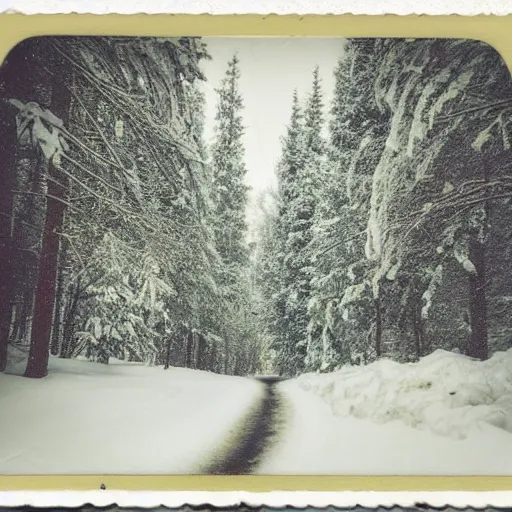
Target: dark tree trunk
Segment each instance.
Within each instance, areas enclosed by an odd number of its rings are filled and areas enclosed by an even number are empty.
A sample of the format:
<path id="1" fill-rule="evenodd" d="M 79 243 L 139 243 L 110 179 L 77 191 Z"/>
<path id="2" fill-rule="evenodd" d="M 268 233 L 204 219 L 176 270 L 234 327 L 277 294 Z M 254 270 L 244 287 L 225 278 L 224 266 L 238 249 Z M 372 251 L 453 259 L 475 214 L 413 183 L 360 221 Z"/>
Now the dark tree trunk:
<path id="1" fill-rule="evenodd" d="M 96 355 L 96 362 L 102 364 L 108 365 L 109 361 L 109 355 L 108 351 L 106 347 L 108 346 L 108 340 L 103 336 L 98 340 L 99 344 L 99 349 Z"/>
<path id="2" fill-rule="evenodd" d="M 7 355 L 14 294 L 13 266 L 14 260 L 14 252 L 12 236 L 13 196 L 13 186 L 15 174 L 17 139 L 17 132 L 14 108 L 5 101 L 0 101 L 0 156 L 1 176 L 0 197 L 0 371 L 4 371 L 7 364 Z"/>
<path id="3" fill-rule="evenodd" d="M 57 356 L 60 352 L 62 341 L 64 308 L 62 304 L 63 290 L 62 280 L 59 272 L 59 276 L 57 282 L 57 288 L 54 312 L 54 316 L 52 330 L 50 351 L 52 355 Z"/>
<path id="4" fill-rule="evenodd" d="M 484 360 L 488 359 L 488 322 L 486 288 L 487 284 L 486 259 L 486 249 L 485 242 L 480 240 L 479 234 L 474 234 L 470 239 L 468 245 L 468 255 L 475 268 L 475 273 L 469 275 L 469 315 L 470 333 L 467 354 L 472 357 Z M 484 240 L 488 232 L 491 213 L 491 204 L 489 200 L 484 203 L 485 221 L 480 235 Z M 485 154 L 481 164 L 482 176 L 485 182 L 489 182 L 490 178 L 490 173 L 493 166 Z"/>
<path id="5" fill-rule="evenodd" d="M 482 360 L 488 359 L 488 337 L 487 314 L 486 284 L 485 248 L 484 244 L 476 239 L 472 239 L 469 243 L 469 258 L 475 267 L 476 273 L 469 275 L 469 306 L 470 336 L 468 350 L 468 355 Z"/>
<path id="6" fill-rule="evenodd" d="M 218 371 L 216 357 L 217 357 L 216 346 L 212 344 L 208 346 L 207 347 L 205 359 L 205 369 L 209 371 Z"/>
<path id="7" fill-rule="evenodd" d="M 417 360 L 423 355 L 424 337 L 425 333 L 424 324 L 421 314 L 422 308 L 422 302 L 421 295 L 417 293 L 414 294 L 413 313 L 412 317 L 413 321 L 413 325 L 415 344 L 415 349 Z"/>
<path id="8" fill-rule="evenodd" d="M 78 307 L 80 296 L 80 287 L 78 283 L 75 286 L 74 293 L 70 294 L 64 311 L 63 331 L 61 347 L 59 357 L 64 358 L 70 358 L 72 354 L 73 350 L 74 326 L 74 320 Z"/>
<path id="9" fill-rule="evenodd" d="M 225 354 L 224 355 L 224 366 L 223 370 L 224 374 L 228 375 L 229 373 L 230 353 L 230 349 L 229 342 L 226 337 L 224 341 Z"/>
<path id="10" fill-rule="evenodd" d="M 377 357 L 380 357 L 382 354 L 382 311 L 380 291 L 379 291 L 377 296 L 374 300 L 375 316 L 375 348 Z"/>
<path id="11" fill-rule="evenodd" d="M 191 368 L 192 360 L 193 339 L 193 335 L 191 331 L 189 331 L 186 336 L 186 352 L 185 367 L 190 368 Z"/>
<path id="12" fill-rule="evenodd" d="M 39 150 L 33 147 L 24 145 L 18 149 L 18 160 L 16 168 L 16 180 L 15 189 L 22 191 L 30 191 L 25 195 L 18 195 L 15 199 L 15 216 L 13 226 L 13 242 L 16 253 L 15 264 L 13 271 L 16 298 L 14 315 L 15 327 L 12 332 L 12 338 L 15 343 L 24 344 L 29 342 L 38 272 L 40 252 L 42 240 L 46 207 L 45 195 L 46 191 L 46 180 L 44 176 L 46 167 Z M 36 99 L 48 101 L 49 92 L 38 90 Z"/>
<path id="13" fill-rule="evenodd" d="M 30 279 L 30 272 L 19 272 L 20 266 L 26 263 L 32 265 L 37 264 L 37 243 L 34 245 L 34 227 L 30 226 L 25 211 L 21 211 L 23 218 L 20 224 L 16 218 L 16 204 L 18 200 L 13 197 L 13 189 L 18 187 L 19 173 L 24 169 L 29 171 L 25 177 L 32 176 L 33 180 L 26 184 L 37 182 L 38 167 L 35 152 L 30 149 L 21 151 L 17 135 L 14 107 L 9 104 L 9 99 L 16 99 L 23 102 L 32 101 L 43 103 L 49 100 L 48 90 L 42 78 L 40 51 L 40 47 L 34 39 L 28 39 L 15 46 L 9 53 L 2 64 L 0 71 L 0 160 L 2 183 L 0 189 L 0 338 L 0 369 L 5 368 L 7 347 L 11 322 L 13 317 L 13 303 L 17 302 L 15 316 L 19 325 L 12 333 L 24 333 L 27 329 L 27 322 L 31 314 L 31 309 L 24 301 L 28 294 L 25 285 Z M 31 231 L 24 244 L 19 244 L 16 237 L 17 228 L 16 224 L 22 225 L 24 232 Z M 42 203 L 33 196 L 26 201 L 30 204 Z M 25 249 L 23 253 L 17 252 L 21 249 Z"/>
<path id="14" fill-rule="evenodd" d="M 206 370 L 205 357 L 206 341 L 203 335 L 202 334 L 198 334 L 198 343 L 197 368 L 201 370 Z"/>
<path id="15" fill-rule="evenodd" d="M 193 369 L 198 369 L 199 367 L 199 336 L 197 332 L 194 332 L 193 335 Z"/>
<path id="16" fill-rule="evenodd" d="M 32 378 L 40 378 L 47 375 L 51 338 L 53 315 L 55 304 L 57 277 L 57 271 L 59 262 L 60 236 L 63 230 L 68 192 L 67 180 L 57 169 L 51 160 L 48 165 L 47 192 L 48 190 L 45 225 L 40 260 L 38 281 L 36 291 L 29 356 L 25 376 Z M 69 116 L 71 97 L 72 74 L 68 62 L 47 49 L 48 65 L 52 70 L 52 74 L 48 77 L 51 87 L 51 111 L 66 124 Z"/>
<path id="17" fill-rule="evenodd" d="M 240 375 L 240 360 L 238 356 L 235 356 L 234 358 L 233 371 L 233 375 L 238 376 Z"/>
<path id="18" fill-rule="evenodd" d="M 29 355 L 25 376 L 32 378 L 39 378 L 47 376 L 47 371 L 51 338 L 53 314 L 55 304 L 58 262 L 59 257 L 60 237 L 64 221 L 64 216 L 66 207 L 63 201 L 67 198 L 66 189 L 52 179 L 48 179 L 48 186 L 47 209 L 39 269 L 39 276 L 37 285 Z"/>

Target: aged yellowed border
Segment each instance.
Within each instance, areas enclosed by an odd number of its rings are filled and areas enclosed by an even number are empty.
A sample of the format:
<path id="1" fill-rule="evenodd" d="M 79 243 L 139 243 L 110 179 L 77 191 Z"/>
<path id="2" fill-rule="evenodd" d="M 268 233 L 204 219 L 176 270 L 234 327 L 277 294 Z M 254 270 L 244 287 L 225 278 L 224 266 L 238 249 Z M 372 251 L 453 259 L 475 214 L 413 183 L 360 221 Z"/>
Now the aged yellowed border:
<path id="1" fill-rule="evenodd" d="M 0 16 L 0 61 L 4 58 L 11 48 L 27 37 L 47 35 L 115 35 L 164 36 L 168 35 L 237 36 L 382 37 L 409 37 L 464 38 L 482 40 L 493 46 L 504 58 L 508 66 L 512 71 L 512 15 L 503 17 L 485 16 L 466 17 L 458 16 L 355 16 L 351 15 L 331 16 L 283 16 L 235 15 L 231 16 L 191 15 L 28 15 L 6 14 Z M 15 491 L 32 490 L 37 491 L 64 490 L 83 491 L 99 489 L 102 483 L 109 489 L 141 491 L 243 491 L 258 492 L 307 490 L 324 492 L 339 491 L 417 491 L 512 491 L 512 477 L 412 477 L 330 476 L 163 476 L 0 476 L 0 491 Z"/>
<path id="2" fill-rule="evenodd" d="M 464 17 L 455 15 L 447 16 L 357 16 L 353 15 L 319 16 L 235 15 L 231 16 L 195 15 L 28 15 L 8 14 L 0 16 L 0 60 L 18 42 L 27 37 L 43 35 L 142 35 L 150 36 L 181 35 L 222 36 L 264 36 L 363 37 L 423 37 L 479 39 L 485 41 L 498 50 L 511 68 L 512 66 L 512 16 L 484 16 Z"/>

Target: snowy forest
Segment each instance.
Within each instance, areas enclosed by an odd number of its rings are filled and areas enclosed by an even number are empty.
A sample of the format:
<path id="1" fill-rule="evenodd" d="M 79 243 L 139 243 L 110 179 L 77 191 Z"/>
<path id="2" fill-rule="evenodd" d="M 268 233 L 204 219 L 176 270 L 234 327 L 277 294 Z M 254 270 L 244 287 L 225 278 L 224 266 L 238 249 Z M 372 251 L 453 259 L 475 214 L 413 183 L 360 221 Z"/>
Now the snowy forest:
<path id="1" fill-rule="evenodd" d="M 371 39 L 349 41 L 335 71 L 335 89 L 327 117 L 322 112 L 322 87 L 315 69 L 310 93 L 304 101 L 294 94 L 292 111 L 278 168 L 278 189 L 263 224 L 257 271 L 264 299 L 264 311 L 279 372 L 294 374 L 306 371 L 331 371 L 343 365 L 361 365 L 385 357 L 401 362 L 415 361 L 439 348 L 457 351 L 478 359 L 487 359 L 492 352 L 512 347 L 512 257 L 511 230 L 512 158 L 509 135 L 512 94 L 511 74 L 495 50 L 482 43 L 456 40 L 413 40 Z"/>
<path id="2" fill-rule="evenodd" d="M 202 140 L 203 98 L 195 84 L 204 78 L 199 67 L 199 60 L 209 58 L 203 43 L 198 39 L 102 38 L 30 38 L 11 51 L 2 67 L 2 148 L 3 171 L 1 237 L 2 299 L 0 317 L 0 368 L 7 367 L 8 343 L 16 347 L 30 346 L 25 376 L 45 377 L 50 353 L 65 358 L 83 357 L 106 364 L 110 357 L 156 365 L 177 365 L 229 374 L 246 374 L 258 368 L 261 351 L 251 309 L 253 289 L 248 247 L 245 242 L 243 165 L 240 132 L 241 99 L 236 92 L 237 71 L 235 59 L 230 65 L 218 94 L 218 137 L 212 148 L 206 148 Z"/>
<path id="3" fill-rule="evenodd" d="M 77 358 L 108 364 L 111 358 L 154 366 L 190 368 L 237 376 L 265 373 L 293 376 L 306 372 L 329 372 L 346 365 L 364 365 L 383 357 L 402 362 L 415 361 L 441 347 L 484 360 L 494 352 L 512 347 L 512 172 L 511 137 L 512 85 L 509 71 L 496 50 L 481 42 L 456 40 L 352 39 L 339 41 L 341 58 L 333 72 L 335 85 L 328 104 L 318 68 L 311 69 L 311 85 L 307 95 L 290 90 L 293 107 L 282 137 L 282 152 L 275 170 L 278 182 L 259 198 L 260 215 L 256 226 L 249 226 L 244 139 L 244 98 L 239 89 L 240 63 L 236 54 L 222 65 L 226 75 L 216 90 L 215 138 L 206 142 L 203 62 L 210 59 L 207 44 L 200 38 L 51 37 L 27 39 L 11 51 L 0 69 L 0 156 L 3 185 L 0 189 L 0 371 L 26 356 L 25 377 L 46 377 L 50 357 Z"/>

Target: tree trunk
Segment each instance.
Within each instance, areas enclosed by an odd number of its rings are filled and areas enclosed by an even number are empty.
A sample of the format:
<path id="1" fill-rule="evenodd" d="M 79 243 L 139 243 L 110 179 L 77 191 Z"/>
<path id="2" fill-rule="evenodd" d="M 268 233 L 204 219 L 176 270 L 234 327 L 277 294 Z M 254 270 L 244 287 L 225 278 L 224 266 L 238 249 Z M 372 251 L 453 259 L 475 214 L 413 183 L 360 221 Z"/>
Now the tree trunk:
<path id="1" fill-rule="evenodd" d="M 14 108 L 6 102 L 0 102 L 0 159 L 2 182 L 0 189 L 0 371 L 4 371 L 7 364 L 8 345 L 14 295 L 13 269 L 14 257 L 12 234 L 13 198 L 13 186 L 15 174 L 17 139 L 17 132 Z"/>
<path id="2" fill-rule="evenodd" d="M 218 371 L 217 362 L 217 348 L 215 344 L 211 343 L 212 344 L 208 346 L 205 365 L 206 365 L 206 370 L 211 371 L 217 372 Z"/>
<path id="3" fill-rule="evenodd" d="M 0 330 L 0 368 L 4 368 L 6 363 L 7 338 L 19 337 L 17 341 L 26 341 L 29 333 L 40 245 L 42 228 L 40 219 L 44 219 L 44 198 L 37 195 L 17 195 L 12 197 L 13 190 L 39 192 L 41 166 L 38 151 L 29 143 L 19 144 L 14 115 L 7 100 L 16 99 L 24 103 L 31 101 L 49 107 L 51 92 L 45 69 L 48 63 L 45 57 L 47 47 L 42 39 L 29 38 L 16 45 L 9 53 L 2 64 L 0 75 L 1 106 L 0 111 L 0 163 L 3 167 L 2 184 L 0 195 Z M 17 322 L 11 329 L 12 321 Z"/>
<path id="4" fill-rule="evenodd" d="M 198 334 L 198 343 L 197 368 L 201 370 L 206 370 L 205 359 L 205 355 L 206 341 L 203 335 L 202 334 Z"/>
<path id="5" fill-rule="evenodd" d="M 38 273 L 46 207 L 45 195 L 46 191 L 46 180 L 44 176 L 46 169 L 46 164 L 42 159 L 40 151 L 30 145 L 21 145 L 18 149 L 18 159 L 16 167 L 16 182 L 14 187 L 18 190 L 31 192 L 25 195 L 18 195 L 15 199 L 15 217 L 13 221 L 13 244 L 16 256 L 14 262 L 13 276 L 15 281 L 14 292 L 16 297 L 14 315 L 15 323 L 11 338 L 15 343 L 24 344 L 29 343 Z M 49 92 L 45 91 L 44 95 L 38 89 L 36 99 L 48 101 Z"/>
<path id="6" fill-rule="evenodd" d="M 486 251 L 485 242 L 481 241 L 476 233 L 469 241 L 468 246 L 468 255 L 475 268 L 475 273 L 469 275 L 469 312 L 470 334 L 468 346 L 468 356 L 484 360 L 488 359 L 488 329 L 486 287 L 487 283 L 486 266 Z M 483 206 L 485 214 L 485 219 L 480 236 L 484 239 L 487 234 L 491 213 L 491 206 L 490 201 L 486 201 Z M 482 163 L 482 176 L 485 182 L 489 182 L 492 166 L 488 157 L 484 155 Z"/>
<path id="7" fill-rule="evenodd" d="M 54 312 L 54 316 L 52 329 L 50 353 L 55 356 L 59 355 L 62 344 L 64 307 L 62 304 L 63 288 L 60 270 L 58 273 L 57 288 Z"/>
<path id="8" fill-rule="evenodd" d="M 70 358 L 73 351 L 74 323 L 74 319 L 77 310 L 81 292 L 78 282 L 75 286 L 74 294 L 69 292 L 69 296 L 64 312 L 63 330 L 62 341 L 59 357 L 62 358 Z"/>
<path id="9" fill-rule="evenodd" d="M 228 375 L 229 373 L 230 353 L 230 349 L 229 342 L 225 336 L 224 345 L 225 352 L 224 357 L 224 368 L 223 370 L 224 374 Z"/>
<path id="10" fill-rule="evenodd" d="M 199 336 L 197 332 L 194 332 L 193 337 L 193 368 L 195 369 L 199 369 L 199 346 L 200 340 Z"/>
<path id="11" fill-rule="evenodd" d="M 58 263 L 59 262 L 60 234 L 63 230 L 68 190 L 67 181 L 54 165 L 54 161 L 49 161 L 48 167 L 46 216 L 40 260 L 38 281 L 36 290 L 29 356 L 25 376 L 32 378 L 40 378 L 47 375 L 52 328 L 53 314 L 55 305 Z M 66 124 L 69 116 L 71 97 L 72 74 L 69 64 L 63 57 L 56 55 L 49 49 L 41 55 L 43 59 L 46 53 L 49 62 L 45 64 L 52 69 L 52 74 L 47 77 L 51 87 L 51 95 L 50 110 Z"/>
<path id="12" fill-rule="evenodd" d="M 377 357 L 380 357 L 382 354 L 382 315 L 381 302 L 380 289 L 377 296 L 374 300 L 375 314 L 375 348 Z"/>
<path id="13" fill-rule="evenodd" d="M 54 312 L 54 316 L 52 332 L 51 351 L 52 355 L 58 355 L 60 351 L 62 343 L 64 318 L 64 310 L 65 306 L 64 302 L 65 294 L 65 269 L 67 257 L 67 244 L 63 244 L 64 246 L 62 249 L 59 264 L 57 282 L 57 287 Z"/>
<path id="14" fill-rule="evenodd" d="M 415 347 L 416 355 L 417 359 L 421 358 L 423 352 L 424 338 L 424 332 L 425 332 L 423 320 L 421 315 L 422 307 L 422 302 L 421 295 L 417 293 L 414 294 L 413 313 L 412 317 L 413 319 L 413 326 L 415 342 Z"/>
<path id="15" fill-rule="evenodd" d="M 108 346 L 108 340 L 103 336 L 101 336 L 98 341 L 99 346 L 98 349 L 96 356 L 96 362 L 102 364 L 108 365 L 110 356 L 106 347 Z"/>
<path id="16" fill-rule="evenodd" d="M 59 234 L 62 230 L 66 206 L 64 202 L 67 196 L 65 188 L 52 179 L 48 179 L 48 186 L 47 209 L 41 254 L 38 280 L 32 327 L 30 351 L 25 376 L 32 378 L 39 378 L 47 376 L 47 371 L 51 338 L 53 314 L 55 303 L 60 240 Z M 52 164 L 49 169 L 54 170 Z M 53 176 L 57 175 L 53 172 Z"/>
<path id="17" fill-rule="evenodd" d="M 487 315 L 486 284 L 485 251 L 485 245 L 476 239 L 472 239 L 469 243 L 469 258 L 475 267 L 477 273 L 469 275 L 469 306 L 470 336 L 468 350 L 468 356 L 484 360 L 488 358 L 488 338 Z"/>
<path id="18" fill-rule="evenodd" d="M 172 336 L 168 335 L 166 341 L 166 352 L 164 369 L 168 369 L 170 365 L 170 358 L 171 346 L 171 342 Z"/>
<path id="19" fill-rule="evenodd" d="M 189 331 L 186 336 L 186 352 L 185 367 L 187 368 L 191 368 L 192 360 L 193 335 L 191 331 Z"/>
<path id="20" fill-rule="evenodd" d="M 13 332 L 21 334 L 27 331 L 27 323 L 31 315 L 31 305 L 23 303 L 27 297 L 33 298 L 28 292 L 30 281 L 30 268 L 20 272 L 25 267 L 36 268 L 38 247 L 37 240 L 39 233 L 38 227 L 30 224 L 38 224 L 24 208 L 15 208 L 21 196 L 13 197 L 13 188 L 25 190 L 38 181 L 39 166 L 37 157 L 31 147 L 21 150 L 17 135 L 15 113 L 7 100 L 16 99 L 23 102 L 34 101 L 42 104 L 50 100 L 49 90 L 42 76 L 41 45 L 33 39 L 27 39 L 15 46 L 9 53 L 2 64 L 0 71 L 1 106 L 0 111 L 0 164 L 2 168 L 2 183 L 0 189 L 0 307 L 0 369 L 5 368 L 10 325 L 13 317 L 13 305 L 17 301 L 15 316 L 19 326 Z M 34 206 L 44 201 L 34 195 L 21 200 L 22 206 L 26 203 Z M 21 242 L 17 236 L 18 227 L 22 227 Z M 19 187 L 20 178 L 25 179 L 24 187 Z M 38 211 L 40 219 L 42 213 Z"/>

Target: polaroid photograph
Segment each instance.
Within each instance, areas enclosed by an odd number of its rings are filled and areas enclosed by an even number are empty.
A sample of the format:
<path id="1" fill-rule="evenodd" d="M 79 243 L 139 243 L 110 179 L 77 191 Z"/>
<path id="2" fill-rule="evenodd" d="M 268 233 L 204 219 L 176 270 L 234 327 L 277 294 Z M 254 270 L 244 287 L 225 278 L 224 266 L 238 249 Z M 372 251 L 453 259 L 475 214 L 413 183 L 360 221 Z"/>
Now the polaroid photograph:
<path id="1" fill-rule="evenodd" d="M 506 61 L 491 44 L 470 38 L 137 36 L 52 36 L 26 38 L 9 51 L 0 68 L 0 475 L 51 475 L 512 476 L 512 80 Z"/>

